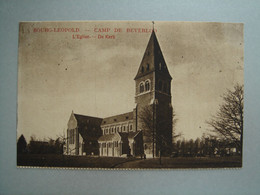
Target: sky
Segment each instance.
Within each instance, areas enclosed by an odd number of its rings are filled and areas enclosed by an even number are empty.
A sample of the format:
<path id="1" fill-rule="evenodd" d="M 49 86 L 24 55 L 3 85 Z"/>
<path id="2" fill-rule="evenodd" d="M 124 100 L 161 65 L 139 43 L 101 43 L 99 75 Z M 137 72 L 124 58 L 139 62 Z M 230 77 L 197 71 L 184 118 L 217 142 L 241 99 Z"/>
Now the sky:
<path id="1" fill-rule="evenodd" d="M 25 22 L 20 24 L 19 41 L 18 74 L 18 117 L 17 136 L 24 135 L 28 142 L 31 135 L 39 139 L 57 138 L 65 132 L 71 112 L 101 118 L 132 111 L 135 106 L 134 98 L 135 94 L 135 85 L 134 78 L 137 72 L 150 37 L 153 26 L 151 21 L 142 22 L 96 21 L 86 22 Z M 182 138 L 189 139 L 195 139 L 208 131 L 208 127 L 205 122 L 218 111 L 219 106 L 222 102 L 222 96 L 228 89 L 232 89 L 236 83 L 243 84 L 244 56 L 243 24 L 239 23 L 171 22 L 155 22 L 154 27 L 165 60 L 170 73 L 173 78 L 172 83 L 172 104 L 178 120 L 176 126 L 176 133 L 182 133 Z M 84 39 L 78 39 L 79 35 L 84 35 Z"/>

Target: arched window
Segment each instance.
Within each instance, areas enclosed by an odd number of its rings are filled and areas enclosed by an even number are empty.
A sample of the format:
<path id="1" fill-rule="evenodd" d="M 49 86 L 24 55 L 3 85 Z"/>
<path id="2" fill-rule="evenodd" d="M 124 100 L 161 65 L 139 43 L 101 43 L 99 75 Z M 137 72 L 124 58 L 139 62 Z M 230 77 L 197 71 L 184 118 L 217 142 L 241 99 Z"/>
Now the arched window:
<path id="1" fill-rule="evenodd" d="M 150 82 L 147 80 L 145 83 L 145 91 L 149 91 L 150 89 Z"/>
<path id="2" fill-rule="evenodd" d="M 159 81 L 158 86 L 158 87 L 161 92 L 162 88 L 162 81 Z"/>
<path id="3" fill-rule="evenodd" d="M 69 131 L 69 144 L 74 144 L 74 129 L 70 130 Z"/>
<path id="4" fill-rule="evenodd" d="M 149 63 L 147 63 L 146 68 L 147 72 L 148 71 L 150 67 L 149 68 Z"/>
<path id="5" fill-rule="evenodd" d="M 143 93 L 144 91 L 144 84 L 142 83 L 140 83 L 140 93 Z"/>

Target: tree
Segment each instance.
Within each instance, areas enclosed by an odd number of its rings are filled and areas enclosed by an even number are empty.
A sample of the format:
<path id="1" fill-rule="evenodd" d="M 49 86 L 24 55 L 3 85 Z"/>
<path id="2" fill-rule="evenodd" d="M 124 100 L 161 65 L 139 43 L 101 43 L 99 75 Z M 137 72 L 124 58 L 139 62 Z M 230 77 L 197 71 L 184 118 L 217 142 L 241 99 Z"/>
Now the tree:
<path id="1" fill-rule="evenodd" d="M 182 133 L 180 133 L 176 134 L 176 124 L 178 120 L 176 116 L 176 114 L 174 110 L 173 109 L 172 115 L 172 119 L 173 117 L 172 122 L 172 140 L 173 148 L 175 144 L 177 139 L 178 138 L 182 136 Z"/>
<path id="2" fill-rule="evenodd" d="M 139 116 L 139 118 L 142 124 L 143 124 L 144 130 L 143 134 L 145 138 L 145 142 L 151 143 L 153 154 L 154 157 L 155 155 L 155 147 L 159 148 L 158 149 L 160 159 L 161 161 L 161 155 L 164 151 L 166 153 L 171 150 L 172 145 L 169 146 L 169 142 L 173 143 L 173 138 L 176 138 L 181 135 L 176 135 L 175 132 L 175 125 L 177 121 L 176 116 L 174 112 L 170 113 L 172 120 L 170 120 L 166 118 L 158 116 L 155 115 L 155 111 L 157 108 L 156 103 L 154 104 L 149 106 L 143 107 L 141 112 Z M 165 130 L 171 128 L 171 135 L 167 137 L 167 133 L 165 133 Z M 169 140 L 169 137 L 171 137 L 171 140 Z M 156 119 L 157 116 L 157 121 Z M 166 148 L 169 147 L 171 148 Z"/>
<path id="3" fill-rule="evenodd" d="M 197 138 L 194 143 L 194 153 L 196 156 L 201 154 L 200 147 L 201 149 L 201 142 L 199 138 Z"/>
<path id="4" fill-rule="evenodd" d="M 19 154 L 28 152 L 27 151 L 27 143 L 23 135 L 23 133 L 19 138 L 17 144 L 17 153 Z"/>
<path id="5" fill-rule="evenodd" d="M 220 105 L 219 111 L 206 123 L 211 127 L 210 131 L 214 133 L 220 137 L 221 138 L 227 140 L 231 143 L 235 144 L 238 150 L 242 153 L 243 130 L 243 119 L 244 97 L 244 89 L 243 85 L 236 84 L 233 91 L 229 90 L 222 96 L 223 98 L 223 103 L 224 104 Z"/>
<path id="6" fill-rule="evenodd" d="M 140 113 L 139 118 L 141 122 L 142 123 L 144 128 L 143 133 L 143 135 L 145 139 L 144 141 L 147 143 L 152 143 L 153 158 L 155 154 L 155 141 L 156 137 L 155 124 L 155 118 L 153 110 L 154 110 L 154 105 L 150 106 L 145 106 L 142 110 L 141 115 Z M 149 146 L 151 145 L 147 146 L 145 147 L 151 147 Z"/>

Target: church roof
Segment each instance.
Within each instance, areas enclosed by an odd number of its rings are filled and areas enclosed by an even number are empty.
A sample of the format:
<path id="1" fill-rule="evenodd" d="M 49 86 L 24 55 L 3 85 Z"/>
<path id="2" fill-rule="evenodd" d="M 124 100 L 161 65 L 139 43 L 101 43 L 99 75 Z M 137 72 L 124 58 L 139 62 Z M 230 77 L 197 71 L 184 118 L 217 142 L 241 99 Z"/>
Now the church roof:
<path id="1" fill-rule="evenodd" d="M 96 140 L 96 138 L 100 136 L 102 133 L 100 126 L 103 119 L 101 118 L 89 116 L 82 115 L 76 114 L 74 114 L 75 117 L 77 121 L 78 129 L 80 134 L 84 140 L 88 139 L 89 140 Z"/>
<path id="2" fill-rule="evenodd" d="M 111 134 L 103 135 L 97 140 L 100 141 L 112 141 L 116 138 L 114 137 L 119 135 L 120 136 L 122 141 L 124 142 L 128 140 L 129 139 L 133 139 L 142 131 L 138 131 L 136 132 L 128 132 L 130 133 L 123 132 L 119 132 L 115 134 Z"/>
<path id="3" fill-rule="evenodd" d="M 118 132 L 121 137 L 121 139 L 123 142 L 127 141 L 129 133 Z"/>
<path id="4" fill-rule="evenodd" d="M 162 75 L 171 79 L 172 78 L 169 73 L 167 66 L 162 53 L 159 43 L 156 36 L 155 32 L 153 31 L 151 35 L 140 65 L 136 76 L 135 79 L 135 80 L 152 72 L 157 72 L 158 74 L 162 74 Z"/>
<path id="5" fill-rule="evenodd" d="M 129 139 L 133 139 L 142 131 L 138 131 L 134 132 L 130 132 L 128 136 Z"/>
<path id="6" fill-rule="evenodd" d="M 76 114 L 74 112 L 75 119 L 76 117 L 77 123 L 79 128 L 86 126 L 88 124 L 97 125 L 101 126 L 100 125 L 103 119 L 101 118 L 89 116 L 82 115 Z"/>
<path id="7" fill-rule="evenodd" d="M 134 119 L 133 118 L 133 112 L 134 111 L 122 114 L 109 117 L 103 119 L 102 124 L 103 125 L 115 123 L 122 122 L 130 120 Z"/>
<path id="8" fill-rule="evenodd" d="M 100 141 L 112 141 L 115 136 L 115 134 L 109 134 L 107 135 L 103 135 L 97 140 Z"/>

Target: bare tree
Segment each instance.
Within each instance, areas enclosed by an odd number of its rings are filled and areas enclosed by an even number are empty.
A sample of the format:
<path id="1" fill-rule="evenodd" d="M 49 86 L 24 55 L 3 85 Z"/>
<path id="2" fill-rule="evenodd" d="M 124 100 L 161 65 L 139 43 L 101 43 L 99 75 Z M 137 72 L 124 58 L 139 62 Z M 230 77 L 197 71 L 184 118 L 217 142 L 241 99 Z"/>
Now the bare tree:
<path id="1" fill-rule="evenodd" d="M 172 141 L 173 143 L 177 140 L 176 139 L 182 136 L 182 133 L 180 133 L 176 134 L 176 124 L 178 120 L 176 114 L 174 110 L 173 109 L 172 115 L 172 119 L 173 117 L 172 122 Z"/>
<path id="2" fill-rule="evenodd" d="M 236 84 L 233 91 L 229 90 L 222 96 L 223 98 L 223 103 L 220 107 L 218 112 L 208 121 L 206 121 L 209 126 L 211 127 L 210 131 L 216 134 L 221 138 L 223 138 L 229 141 L 237 146 L 238 150 L 242 153 L 243 130 L 243 119 L 244 97 L 244 89 L 243 85 Z"/>
<path id="3" fill-rule="evenodd" d="M 155 128 L 155 118 L 153 110 L 153 105 L 151 106 L 145 106 L 142 110 L 141 115 L 140 113 L 139 118 L 141 122 L 142 123 L 144 128 L 143 132 L 143 136 L 144 136 L 146 140 L 144 141 L 147 143 L 152 143 L 153 156 L 154 156 L 155 150 L 154 148 L 155 146 L 156 133 Z"/>
<path id="4" fill-rule="evenodd" d="M 155 145 L 157 145 L 156 147 L 158 148 L 160 160 L 161 162 L 161 153 L 166 151 L 163 150 L 167 150 L 167 145 L 169 145 L 169 137 L 172 137 L 172 140 L 170 140 L 173 144 L 173 139 L 178 137 L 181 135 L 176 135 L 175 132 L 175 125 L 177 121 L 175 113 L 170 113 L 172 116 L 172 120 L 169 120 L 165 118 L 161 117 L 157 120 L 156 119 L 157 116 L 155 114 L 156 104 L 152 104 L 154 105 L 147 106 L 142 108 L 142 111 L 139 117 L 140 120 L 143 125 L 144 129 L 143 135 L 147 140 L 145 141 L 152 144 L 153 155 L 155 155 Z M 172 135 L 171 135 L 167 137 L 167 135 L 163 133 L 164 129 L 168 129 L 169 127 L 172 128 Z M 160 129 L 158 132 L 158 128 Z"/>

